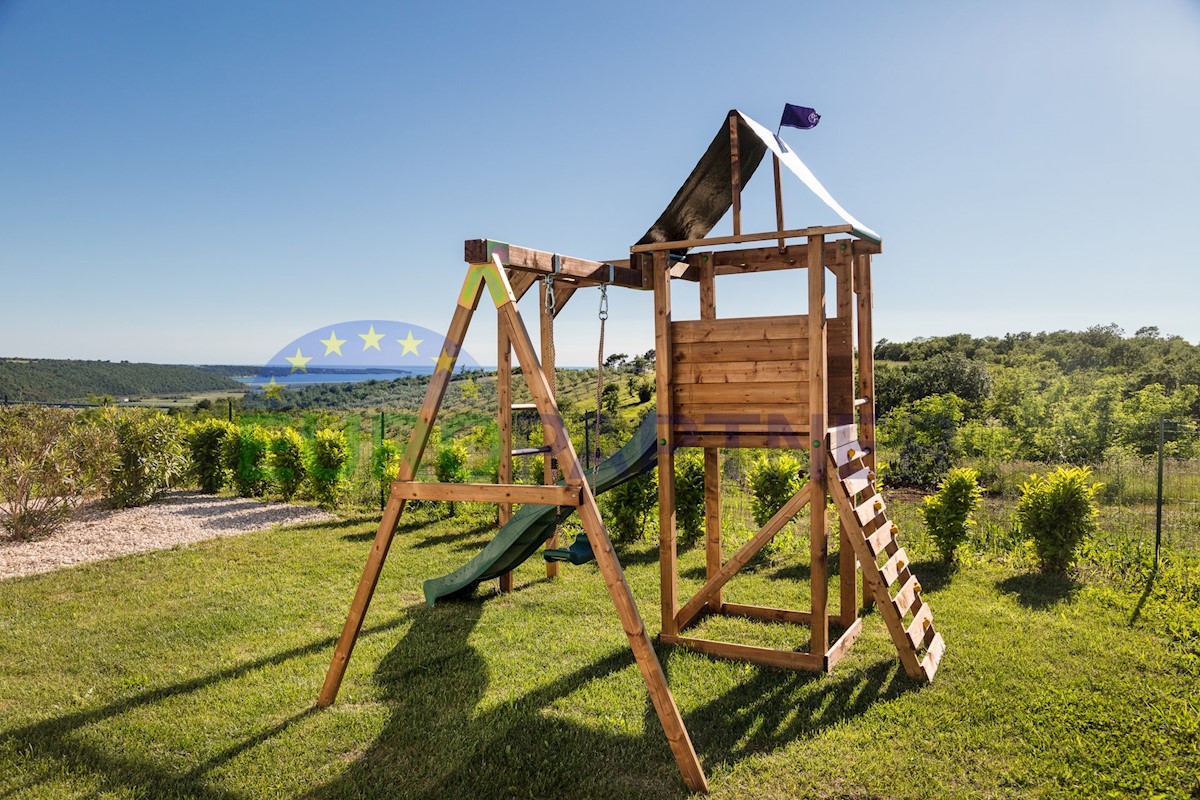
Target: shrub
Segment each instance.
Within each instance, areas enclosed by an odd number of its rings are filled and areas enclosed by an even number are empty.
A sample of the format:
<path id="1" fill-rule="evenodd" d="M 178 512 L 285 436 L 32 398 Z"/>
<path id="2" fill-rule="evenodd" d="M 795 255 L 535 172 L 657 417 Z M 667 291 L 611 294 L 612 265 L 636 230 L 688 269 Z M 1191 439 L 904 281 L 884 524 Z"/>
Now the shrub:
<path id="1" fill-rule="evenodd" d="M 704 537 L 705 529 L 704 458 L 700 451 L 693 449 L 678 454 L 675 461 L 676 520 L 680 538 L 685 546 L 691 546 Z"/>
<path id="2" fill-rule="evenodd" d="M 801 476 L 802 465 L 800 460 L 791 453 L 783 452 L 770 459 L 764 454 L 751 467 L 749 478 L 752 495 L 751 508 L 754 521 L 760 526 L 764 525 L 782 506 L 802 488 L 807 479 Z"/>
<path id="3" fill-rule="evenodd" d="M 175 419 L 159 411 L 147 412 L 117 409 L 111 406 L 103 409 L 99 424 L 115 442 L 115 455 L 107 464 L 101 479 L 103 496 L 110 505 L 117 508 L 135 507 L 147 504 L 173 485 L 187 466 L 182 432 Z"/>
<path id="4" fill-rule="evenodd" d="M 265 493 L 270 481 L 268 457 L 272 441 L 271 432 L 256 424 L 240 427 L 232 437 L 237 442 L 237 460 L 231 476 L 233 486 L 240 497 L 260 496 Z"/>
<path id="5" fill-rule="evenodd" d="M 307 476 L 304 461 L 304 440 L 294 428 L 286 427 L 275 432 L 270 440 L 268 462 L 274 486 L 286 501 L 292 499 Z"/>
<path id="6" fill-rule="evenodd" d="M 189 472 L 200 488 L 202 492 L 213 494 L 219 492 L 226 482 L 225 472 L 222 461 L 222 449 L 225 439 L 236 431 L 236 426 L 222 420 L 208 419 L 194 423 L 187 431 L 186 440 L 189 452 Z"/>
<path id="7" fill-rule="evenodd" d="M 1064 572 L 1074 563 L 1077 550 L 1085 538 L 1097 529 L 1096 495 L 1102 489 L 1102 484 L 1090 482 L 1091 470 L 1087 467 L 1076 468 L 1060 467 L 1042 477 L 1034 473 L 1021 485 L 1021 495 L 1016 508 L 1017 521 L 1022 534 L 1033 541 L 1042 571 L 1059 573 Z"/>
<path id="8" fill-rule="evenodd" d="M 601 506 L 606 523 L 614 542 L 628 542 L 645 537 L 646 520 L 657 505 L 657 470 L 649 470 L 641 475 L 618 485 L 601 496 Z"/>
<path id="9" fill-rule="evenodd" d="M 949 563 L 953 561 L 956 549 L 968 536 L 968 528 L 975 523 L 973 516 L 982 495 L 978 482 L 978 472 L 968 468 L 956 468 L 950 470 L 939 485 L 937 493 L 925 498 L 920 509 L 928 530 L 935 541 L 943 561 Z"/>
<path id="10" fill-rule="evenodd" d="M 435 467 L 435 476 L 437 481 L 445 483 L 465 483 L 468 477 L 467 463 L 469 458 L 469 453 L 463 442 L 452 440 L 437 451 L 437 459 Z M 455 515 L 455 504 L 452 500 L 446 503 L 449 516 Z"/>
<path id="11" fill-rule="evenodd" d="M 0 406 L 0 513 L 0 524 L 15 539 L 28 539 L 51 534 L 65 524 L 84 493 L 93 486 L 98 468 L 109 451 L 103 436 L 97 426 L 73 418 L 71 414 L 62 410 L 32 406 Z"/>
<path id="12" fill-rule="evenodd" d="M 639 403 L 644 404 L 650 402 L 654 396 L 655 390 L 655 386 L 653 382 L 647 380 L 639 381 L 636 387 L 637 392 L 637 396 Z"/>
<path id="13" fill-rule="evenodd" d="M 343 469 L 348 461 L 348 445 L 344 432 L 326 429 L 317 430 L 310 445 L 307 468 L 314 498 L 322 505 L 328 508 L 336 507 L 339 495 Z"/>
<path id="14" fill-rule="evenodd" d="M 964 401 L 953 394 L 939 394 L 923 398 L 904 405 L 892 412 L 879 428 L 879 437 L 882 444 L 899 449 L 896 459 L 880 468 L 882 474 L 890 483 L 923 487 L 933 486 L 962 454 L 957 430 L 963 419 Z"/>
<path id="15" fill-rule="evenodd" d="M 401 462 L 401 453 L 398 443 L 384 438 L 372 454 L 371 475 L 378 484 L 380 496 L 381 505 L 385 502 L 390 490 L 390 484 L 396 480 Z"/>

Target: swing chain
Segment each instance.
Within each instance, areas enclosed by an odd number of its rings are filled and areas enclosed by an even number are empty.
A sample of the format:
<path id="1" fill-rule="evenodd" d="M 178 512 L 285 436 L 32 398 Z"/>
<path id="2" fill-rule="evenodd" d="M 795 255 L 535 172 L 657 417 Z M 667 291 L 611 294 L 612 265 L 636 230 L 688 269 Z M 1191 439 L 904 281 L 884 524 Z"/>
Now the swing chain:
<path id="1" fill-rule="evenodd" d="M 604 353 L 606 321 L 608 317 L 608 307 L 607 284 L 600 284 L 601 291 L 599 311 L 598 315 L 600 323 L 597 368 L 596 399 L 597 405 L 595 421 L 595 431 L 596 451 L 593 463 L 593 488 L 595 485 L 597 478 L 601 452 L 600 442 L 601 428 L 600 420 L 603 386 Z"/>
<path id="2" fill-rule="evenodd" d="M 546 275 L 544 280 L 546 289 L 545 302 L 545 310 L 548 317 L 553 318 L 556 312 L 556 301 L 554 289 L 554 281 L 552 275 Z"/>

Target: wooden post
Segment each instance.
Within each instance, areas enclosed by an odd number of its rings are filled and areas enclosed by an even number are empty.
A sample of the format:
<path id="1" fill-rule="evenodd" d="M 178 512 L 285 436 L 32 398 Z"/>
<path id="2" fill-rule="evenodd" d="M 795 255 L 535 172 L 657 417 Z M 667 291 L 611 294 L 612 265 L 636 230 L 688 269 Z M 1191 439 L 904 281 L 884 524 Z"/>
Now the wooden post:
<path id="1" fill-rule="evenodd" d="M 671 391 L 671 379 L 673 351 L 671 340 L 671 302 L 669 260 L 665 250 L 653 253 L 652 268 L 654 290 L 657 406 L 660 569 L 662 632 L 671 636 L 678 633 L 675 620 L 678 604 L 676 553 L 676 529 L 672 427 L 673 413 Z"/>
<path id="2" fill-rule="evenodd" d="M 497 400 L 498 434 L 499 444 L 498 483 L 504 484 L 513 483 L 513 460 L 512 453 L 513 445 L 512 374 L 512 350 L 509 332 L 504 319 L 497 319 L 498 338 L 497 365 Z M 512 519 L 512 503 L 501 503 L 498 507 L 498 521 L 501 528 Z M 511 572 L 507 572 L 499 577 L 499 590 L 503 593 L 511 592 L 513 588 L 513 577 Z"/>
<path id="3" fill-rule="evenodd" d="M 828 640 L 826 506 L 827 497 L 825 456 L 827 423 L 827 366 L 824 251 L 824 235 L 808 236 L 807 245 L 808 293 L 808 333 L 810 393 L 809 402 L 811 419 L 810 430 L 810 548 L 812 613 L 811 626 L 811 654 L 824 656 L 828 648 Z"/>
<path id="4" fill-rule="evenodd" d="M 711 580 L 720 572 L 722 564 L 721 520 L 719 448 L 707 446 L 704 450 L 704 478 L 706 549 L 706 580 Z M 715 270 L 712 255 L 701 254 L 700 283 L 700 319 L 711 320 L 716 319 L 715 302 Z M 719 589 L 707 604 L 712 611 L 720 612 L 723 601 Z"/>
<path id="5" fill-rule="evenodd" d="M 550 390 L 556 397 L 556 362 L 553 326 L 553 317 L 547 308 L 547 298 L 549 291 L 544 279 L 540 284 L 539 298 L 540 344 L 541 359 Z M 547 485 L 556 483 L 553 454 L 547 452 L 544 457 L 543 470 L 543 483 Z M 553 578 L 559 575 L 560 561 L 547 561 L 545 566 L 547 578 Z M 557 526 L 546 541 L 545 548 L 559 548 L 559 534 Z M 557 285 L 554 292 L 557 296 Z"/>
<path id="6" fill-rule="evenodd" d="M 398 481 L 413 481 L 425 448 L 434 419 L 440 407 L 470 321 L 480 299 L 483 284 L 482 271 L 477 265 L 469 268 L 434 374 L 431 379 L 398 474 Z M 392 494 L 386 506 L 359 583 L 317 701 L 317 707 L 328 707 L 335 700 L 400 518 L 406 503 Z"/>
<path id="7" fill-rule="evenodd" d="M 695 792 L 708 792 L 707 781 L 650 639 L 601 518 L 594 494 L 584 478 L 584 471 L 564 426 L 545 374 L 539 365 L 534 348 L 514 303 L 497 301 L 500 314 L 507 319 L 514 348 L 544 424 L 556 432 L 553 448 L 568 483 L 579 482 L 582 497 L 578 513 L 600 569 L 661 723 L 686 785 Z M 660 279 L 668 280 L 664 270 Z"/>
<path id="8" fill-rule="evenodd" d="M 857 591 L 857 573 L 858 561 L 844 525 L 839 524 L 839 624 L 846 629 L 858 618 Z M 837 273 L 836 288 L 837 317 L 848 324 L 852 324 L 854 309 L 854 287 L 855 259 L 851 252 L 852 243 L 842 242 L 838 251 L 837 260 L 840 268 Z M 848 418 L 832 420 L 832 425 L 853 424 L 853 406 Z"/>
<path id="9" fill-rule="evenodd" d="M 856 255 L 854 262 L 855 270 L 854 287 L 857 298 L 857 324 L 856 337 L 858 365 L 858 397 L 868 402 L 859 407 L 859 441 L 870 450 L 865 460 L 872 473 L 876 468 L 875 415 L 876 406 L 874 373 L 872 316 L 873 310 L 873 298 L 871 278 L 871 255 Z M 862 605 L 864 610 L 869 610 L 873 603 L 872 592 L 868 584 L 868 576 L 864 571 L 862 592 L 863 598 Z"/>
<path id="10" fill-rule="evenodd" d="M 738 138 L 738 117 L 737 113 L 730 113 L 729 118 L 731 162 L 732 214 L 733 235 L 740 236 L 742 231 L 741 220 L 741 187 Z"/>
<path id="11" fill-rule="evenodd" d="M 776 230 L 782 231 L 785 230 L 784 223 L 784 212 L 783 208 L 781 174 L 780 161 L 777 154 L 772 152 L 773 164 L 774 189 L 776 209 Z M 781 237 L 778 241 L 779 252 L 782 253 L 786 251 L 786 240 Z"/>

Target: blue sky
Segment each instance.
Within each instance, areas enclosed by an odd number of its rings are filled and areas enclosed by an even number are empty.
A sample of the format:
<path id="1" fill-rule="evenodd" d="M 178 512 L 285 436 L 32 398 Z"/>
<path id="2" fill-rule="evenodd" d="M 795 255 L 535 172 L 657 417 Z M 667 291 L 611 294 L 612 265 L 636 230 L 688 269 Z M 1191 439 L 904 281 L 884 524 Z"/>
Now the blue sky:
<path id="1" fill-rule="evenodd" d="M 885 254 L 876 259 L 876 335 L 895 340 L 965 331 L 976 335 L 1117 323 L 1130 332 L 1146 324 L 1200 341 L 1194 247 L 1200 178 L 1200 4 L 1181 0 L 973 3 L 745 3 L 735 12 L 728 3 L 85 2 L 81 0 L 0 0 L 0 355 L 259 364 L 304 333 L 342 320 L 392 319 L 444 330 L 463 274 L 462 240 L 485 237 L 592 258 L 618 258 L 652 224 L 733 106 L 774 128 L 784 101 L 816 107 L 824 117 L 817 129 L 784 134 L 839 201 L 884 237 Z M 787 312 L 803 301 L 803 273 L 722 279 L 717 286 L 721 316 Z M 653 346 L 649 295 L 614 290 L 608 350 L 640 353 Z M 596 292 L 577 293 L 558 325 L 559 363 L 588 364 L 596 350 Z M 784 187 L 790 227 L 837 221 L 795 181 Z M 769 170 L 747 186 L 747 227 L 772 228 Z M 494 329 L 489 311 L 479 316 L 466 348 L 482 363 L 494 363 Z M 677 317 L 694 315 L 696 290 L 689 283 L 676 290 Z"/>

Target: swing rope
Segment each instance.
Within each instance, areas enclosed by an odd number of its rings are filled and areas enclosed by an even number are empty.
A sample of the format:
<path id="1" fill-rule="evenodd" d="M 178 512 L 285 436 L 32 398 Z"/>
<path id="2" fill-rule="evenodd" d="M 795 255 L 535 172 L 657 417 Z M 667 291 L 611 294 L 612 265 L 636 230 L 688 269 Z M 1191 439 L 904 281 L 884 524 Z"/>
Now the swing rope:
<path id="1" fill-rule="evenodd" d="M 605 330 L 608 311 L 607 284 L 601 284 L 600 306 L 598 315 L 600 323 L 597 368 L 596 399 L 597 403 L 595 426 L 596 451 L 593 466 L 593 485 L 595 485 L 601 455 L 600 440 L 601 428 L 600 419 L 603 385 Z"/>

